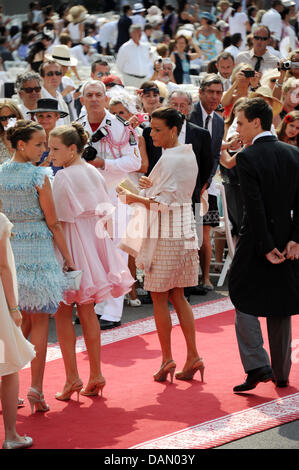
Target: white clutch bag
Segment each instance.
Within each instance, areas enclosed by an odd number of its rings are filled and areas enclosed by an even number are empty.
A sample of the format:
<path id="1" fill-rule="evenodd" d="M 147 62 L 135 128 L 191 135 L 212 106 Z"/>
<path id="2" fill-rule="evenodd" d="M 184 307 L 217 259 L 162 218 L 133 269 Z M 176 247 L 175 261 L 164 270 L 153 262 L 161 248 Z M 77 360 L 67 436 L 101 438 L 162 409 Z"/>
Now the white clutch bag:
<path id="1" fill-rule="evenodd" d="M 79 290 L 83 273 L 83 271 L 81 270 L 74 270 L 72 271 L 68 271 L 64 273 L 67 285 L 67 290 Z"/>

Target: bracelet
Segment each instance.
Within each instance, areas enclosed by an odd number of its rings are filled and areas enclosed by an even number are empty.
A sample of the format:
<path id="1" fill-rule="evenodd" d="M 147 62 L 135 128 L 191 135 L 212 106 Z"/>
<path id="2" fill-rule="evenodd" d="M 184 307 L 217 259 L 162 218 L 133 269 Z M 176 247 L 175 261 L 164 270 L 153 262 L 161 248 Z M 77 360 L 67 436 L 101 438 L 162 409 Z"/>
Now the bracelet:
<path id="1" fill-rule="evenodd" d="M 14 306 L 16 307 L 13 307 L 9 309 L 11 313 L 20 311 L 20 310 L 19 306 Z"/>
<path id="2" fill-rule="evenodd" d="M 279 80 L 276 80 L 275 85 L 277 87 L 281 87 L 284 85 L 282 84 L 281 84 L 277 81 Z"/>

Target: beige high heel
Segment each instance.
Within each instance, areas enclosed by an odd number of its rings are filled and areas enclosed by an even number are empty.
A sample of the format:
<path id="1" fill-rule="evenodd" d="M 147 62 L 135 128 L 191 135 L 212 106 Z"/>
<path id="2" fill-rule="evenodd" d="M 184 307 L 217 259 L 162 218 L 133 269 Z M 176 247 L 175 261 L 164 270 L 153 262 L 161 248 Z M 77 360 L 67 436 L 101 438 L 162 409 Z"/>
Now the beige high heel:
<path id="1" fill-rule="evenodd" d="M 176 366 L 176 364 L 173 360 L 169 360 L 161 365 L 161 367 L 158 372 L 156 372 L 153 376 L 155 381 L 159 382 L 163 382 L 166 381 L 168 374 L 170 374 L 171 382 L 172 384 L 173 382 L 173 378 Z"/>
<path id="2" fill-rule="evenodd" d="M 187 380 L 192 380 L 196 372 L 199 370 L 201 375 L 201 380 L 203 383 L 204 371 L 205 367 L 202 358 L 197 358 L 189 368 L 184 371 L 180 371 L 175 374 L 175 378 L 179 380 L 184 380 L 189 381 Z"/>
<path id="3" fill-rule="evenodd" d="M 35 388 L 31 387 L 30 388 L 27 395 L 28 400 L 30 404 L 32 414 L 34 411 L 34 406 L 36 411 L 41 412 L 46 412 L 50 410 L 49 406 L 45 401 L 44 397 L 43 392 L 38 392 Z"/>
<path id="4" fill-rule="evenodd" d="M 65 385 L 62 393 L 56 393 L 55 398 L 58 400 L 62 401 L 66 401 L 70 400 L 73 393 L 76 392 L 77 394 L 77 401 L 79 401 L 79 394 L 83 387 L 83 384 L 80 378 L 70 385 Z"/>
<path id="5" fill-rule="evenodd" d="M 80 391 L 80 394 L 84 396 L 97 396 L 99 393 L 99 391 L 102 398 L 103 390 L 104 386 L 106 385 L 106 381 L 104 377 L 102 377 L 97 380 L 88 384 L 86 388 Z"/>

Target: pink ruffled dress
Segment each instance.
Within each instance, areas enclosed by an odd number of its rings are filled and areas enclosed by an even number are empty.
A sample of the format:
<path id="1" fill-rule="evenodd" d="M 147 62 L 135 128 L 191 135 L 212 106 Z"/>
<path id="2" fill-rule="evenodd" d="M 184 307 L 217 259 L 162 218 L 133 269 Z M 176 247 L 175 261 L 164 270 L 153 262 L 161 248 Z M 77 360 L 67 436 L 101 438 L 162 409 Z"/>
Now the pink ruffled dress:
<path id="1" fill-rule="evenodd" d="M 76 268 L 83 271 L 80 290 L 76 291 L 72 290 L 65 292 L 65 303 L 72 304 L 102 303 L 109 295 L 113 297 L 119 297 L 129 292 L 134 281 L 127 266 L 105 229 L 104 223 L 108 216 L 114 212 L 114 207 L 107 193 L 103 177 L 96 168 L 86 163 L 71 166 L 57 172 L 53 185 L 53 195 L 58 218 L 62 224 L 69 249 L 74 261 Z M 62 261 L 57 251 L 57 256 Z"/>

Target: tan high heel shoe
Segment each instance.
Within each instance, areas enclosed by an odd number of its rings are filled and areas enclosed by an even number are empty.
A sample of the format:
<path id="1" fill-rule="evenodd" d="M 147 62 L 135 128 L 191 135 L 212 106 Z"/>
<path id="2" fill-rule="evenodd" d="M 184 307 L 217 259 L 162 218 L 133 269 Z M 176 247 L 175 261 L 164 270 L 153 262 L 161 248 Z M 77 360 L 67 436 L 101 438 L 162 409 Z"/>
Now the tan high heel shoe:
<path id="1" fill-rule="evenodd" d="M 79 379 L 70 385 L 65 385 L 62 393 L 56 393 L 55 398 L 58 400 L 62 401 L 66 401 L 70 400 L 71 397 L 74 392 L 78 393 L 77 394 L 77 401 L 79 401 L 79 394 L 83 387 L 83 382 Z"/>
<path id="2" fill-rule="evenodd" d="M 36 411 L 42 412 L 46 412 L 50 410 L 49 406 L 45 401 L 44 397 L 43 392 L 38 392 L 35 388 L 31 387 L 28 392 L 27 397 L 30 404 L 32 414 L 34 411 L 34 406 Z"/>
<path id="3" fill-rule="evenodd" d="M 155 381 L 162 382 L 166 381 L 168 374 L 170 374 L 171 379 L 171 383 L 173 383 L 173 378 L 176 366 L 176 364 L 173 360 L 169 360 L 161 365 L 161 367 L 158 372 L 155 373 L 154 376 L 153 375 Z"/>
<path id="4" fill-rule="evenodd" d="M 175 375 L 176 379 L 180 380 L 184 380 L 189 381 L 187 380 L 192 380 L 195 374 L 199 369 L 201 376 L 201 380 L 203 383 L 204 371 L 205 367 L 202 358 L 197 358 L 193 363 L 190 368 L 185 370 L 177 372 Z"/>
<path id="5" fill-rule="evenodd" d="M 106 381 L 104 377 L 102 377 L 97 380 L 88 384 L 86 388 L 80 391 L 80 394 L 84 396 L 97 396 L 99 393 L 100 392 L 102 398 L 103 389 L 106 384 Z"/>

